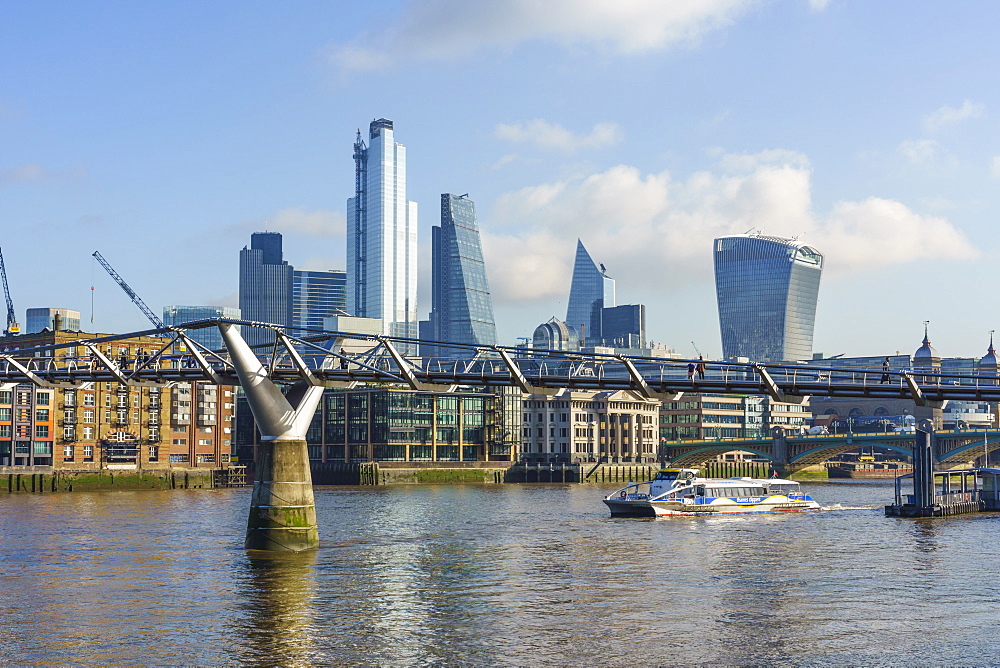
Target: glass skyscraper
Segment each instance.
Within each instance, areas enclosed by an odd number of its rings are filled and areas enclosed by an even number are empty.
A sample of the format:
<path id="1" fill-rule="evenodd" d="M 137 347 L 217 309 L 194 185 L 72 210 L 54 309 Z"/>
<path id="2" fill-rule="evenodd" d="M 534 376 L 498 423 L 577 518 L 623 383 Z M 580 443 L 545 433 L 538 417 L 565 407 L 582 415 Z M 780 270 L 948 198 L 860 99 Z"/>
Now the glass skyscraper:
<path id="1" fill-rule="evenodd" d="M 714 240 L 714 265 L 723 354 L 726 359 L 745 357 L 756 362 L 806 360 L 811 359 L 815 316 L 823 257 L 816 249 L 789 239 L 752 234 L 722 237 Z"/>
<path id="2" fill-rule="evenodd" d="M 362 139 L 359 130 L 354 147 L 356 170 L 356 195 L 347 202 L 347 310 L 352 316 L 382 319 L 384 334 L 417 338 L 417 204 L 406 200 L 406 164 L 405 147 L 395 142 L 392 121 L 385 119 L 371 121 L 368 146 Z"/>
<path id="3" fill-rule="evenodd" d="M 576 329 L 582 345 L 591 345 L 598 344 L 603 340 L 602 323 L 603 309 L 615 307 L 615 280 L 606 275 L 603 266 L 598 267 L 579 238 L 567 311 L 566 324 Z"/>
<path id="4" fill-rule="evenodd" d="M 240 253 L 239 304 L 243 320 L 270 323 L 288 327 L 292 325 L 292 303 L 293 267 L 283 260 L 281 233 L 273 232 L 252 233 L 250 248 L 245 247 Z M 250 345 L 271 344 L 275 340 L 272 332 L 260 328 L 245 328 L 244 337 Z"/>
<path id="5" fill-rule="evenodd" d="M 295 329 L 310 329 L 319 330 L 323 329 L 323 319 L 334 315 L 346 315 L 346 272 L 341 270 L 317 271 L 305 271 L 295 270 L 293 274 L 292 325 Z M 300 331 L 296 335 L 303 335 Z"/>
<path id="6" fill-rule="evenodd" d="M 59 315 L 61 330 L 79 331 L 81 324 L 80 312 L 75 310 L 63 308 L 28 308 L 26 312 L 26 324 L 23 332 L 27 334 L 40 332 L 46 329 L 56 330 L 56 316 Z"/>
<path id="7" fill-rule="evenodd" d="M 427 327 L 422 329 L 421 337 L 437 341 L 456 342 L 481 345 L 495 345 L 497 341 L 495 322 L 477 222 L 474 202 L 464 195 L 441 194 L 441 225 L 432 227 L 432 306 Z M 422 351 L 422 354 L 454 355 L 459 354 L 458 350 Z"/>
<path id="8" fill-rule="evenodd" d="M 201 306 L 176 305 L 163 307 L 163 321 L 165 325 L 172 326 L 194 321 L 218 318 L 241 319 L 241 312 L 239 308 L 218 306 Z M 224 348 L 221 333 L 216 326 L 208 328 L 188 330 L 186 333 L 191 339 L 212 350 L 218 350 Z"/>

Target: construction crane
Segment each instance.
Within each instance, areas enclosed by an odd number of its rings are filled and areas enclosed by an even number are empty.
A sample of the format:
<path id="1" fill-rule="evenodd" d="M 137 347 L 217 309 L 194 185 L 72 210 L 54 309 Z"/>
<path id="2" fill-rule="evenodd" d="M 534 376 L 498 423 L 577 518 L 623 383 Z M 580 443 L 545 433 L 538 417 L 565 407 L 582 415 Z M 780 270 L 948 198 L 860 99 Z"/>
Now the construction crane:
<path id="1" fill-rule="evenodd" d="M 119 285 L 123 289 L 133 302 L 150 321 L 157 328 L 164 328 L 165 324 L 144 302 L 135 292 L 112 267 L 97 250 L 92 255 L 104 268 L 108 273 Z"/>
<path id="2" fill-rule="evenodd" d="M 20 333 L 20 324 L 16 322 L 16 316 L 8 284 L 7 276 L 2 254 L 0 250 L 0 276 L 2 276 L 2 280 L 6 301 L 6 305 L 7 313 L 5 336 L 10 335 L 14 335 Z"/>
<path id="3" fill-rule="evenodd" d="M 700 358 L 702 355 L 700 351 L 694 341 L 691 341 L 693 347 L 694 347 L 696 354 L 698 354 Z"/>

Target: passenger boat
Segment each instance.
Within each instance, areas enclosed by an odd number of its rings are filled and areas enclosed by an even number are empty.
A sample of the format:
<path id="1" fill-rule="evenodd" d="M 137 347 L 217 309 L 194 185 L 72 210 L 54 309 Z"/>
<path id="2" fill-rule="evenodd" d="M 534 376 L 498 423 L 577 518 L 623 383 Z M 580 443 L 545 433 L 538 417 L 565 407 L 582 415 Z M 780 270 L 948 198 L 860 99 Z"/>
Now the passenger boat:
<path id="1" fill-rule="evenodd" d="M 705 515 L 811 511 L 820 509 L 820 505 L 808 495 L 801 492 L 798 482 L 782 479 L 760 479 L 745 477 L 721 479 L 701 478 L 697 469 L 667 468 L 660 470 L 652 481 L 631 484 L 603 498 L 613 517 L 651 517 L 667 515 Z"/>

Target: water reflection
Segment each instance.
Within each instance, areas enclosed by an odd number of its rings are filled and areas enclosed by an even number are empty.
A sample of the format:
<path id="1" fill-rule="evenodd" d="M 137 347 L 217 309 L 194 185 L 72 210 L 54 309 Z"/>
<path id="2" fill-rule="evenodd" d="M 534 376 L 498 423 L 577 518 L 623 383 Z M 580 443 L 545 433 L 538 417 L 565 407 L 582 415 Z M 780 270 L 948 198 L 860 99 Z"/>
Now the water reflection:
<path id="1" fill-rule="evenodd" d="M 314 664 L 316 659 L 316 629 L 314 605 L 317 588 L 316 567 L 317 551 L 298 553 L 273 553 L 249 551 L 245 560 L 238 564 L 238 577 L 242 611 L 239 626 L 232 631 L 245 642 L 236 648 L 238 655 L 233 658 L 242 664 L 295 666 Z"/>

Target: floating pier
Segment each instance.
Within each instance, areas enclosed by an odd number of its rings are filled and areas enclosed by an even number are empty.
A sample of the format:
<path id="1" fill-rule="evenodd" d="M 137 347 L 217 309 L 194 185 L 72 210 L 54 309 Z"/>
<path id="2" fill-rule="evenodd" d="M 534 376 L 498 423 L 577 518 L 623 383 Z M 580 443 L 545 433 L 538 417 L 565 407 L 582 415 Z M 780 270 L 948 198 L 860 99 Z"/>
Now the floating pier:
<path id="1" fill-rule="evenodd" d="M 985 511 L 1000 510 L 1000 468 L 977 468 L 939 471 L 935 470 L 935 441 L 933 429 L 928 421 L 923 421 L 916 431 L 916 444 L 914 450 L 914 473 L 897 477 L 895 481 L 895 502 L 885 507 L 885 516 L 902 517 L 939 517 Z M 910 483 L 912 493 L 904 493 L 905 483 Z"/>

